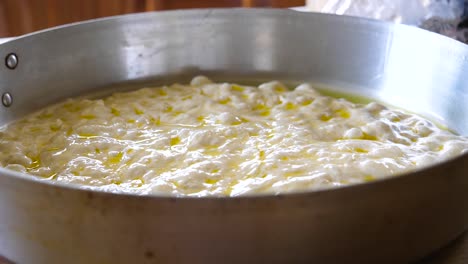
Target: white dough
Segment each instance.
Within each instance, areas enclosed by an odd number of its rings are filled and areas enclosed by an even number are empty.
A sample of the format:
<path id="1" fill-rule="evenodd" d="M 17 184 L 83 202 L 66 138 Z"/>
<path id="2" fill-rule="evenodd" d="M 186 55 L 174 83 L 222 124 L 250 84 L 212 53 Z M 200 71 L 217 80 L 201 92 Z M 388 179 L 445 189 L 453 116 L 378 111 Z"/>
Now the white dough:
<path id="1" fill-rule="evenodd" d="M 365 182 L 401 174 L 468 152 L 468 139 L 451 133 L 420 117 L 397 110 L 391 110 L 378 103 L 364 105 L 324 96 L 305 83 L 290 91 L 280 82 L 265 83 L 257 87 L 244 86 L 226 83 L 213 83 L 205 77 L 200 76 L 193 79 L 190 85 L 175 84 L 167 87 L 147 88 L 125 93 L 117 93 L 104 99 L 73 99 L 51 106 L 2 128 L 0 132 L 0 165 L 6 168 L 58 181 L 104 191 L 181 196 L 232 196 L 262 193 L 280 193 L 311 190 Z"/>

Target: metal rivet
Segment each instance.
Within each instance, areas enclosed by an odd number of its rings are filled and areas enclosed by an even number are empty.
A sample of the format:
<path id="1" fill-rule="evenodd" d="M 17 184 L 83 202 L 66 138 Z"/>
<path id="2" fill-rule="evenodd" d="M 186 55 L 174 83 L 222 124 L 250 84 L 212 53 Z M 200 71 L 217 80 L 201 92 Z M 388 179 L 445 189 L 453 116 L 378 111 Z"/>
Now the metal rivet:
<path id="1" fill-rule="evenodd" d="M 13 70 L 14 69 L 17 67 L 18 63 L 18 58 L 16 54 L 12 53 L 11 53 L 7 55 L 5 59 L 5 63 L 8 68 Z"/>
<path id="2" fill-rule="evenodd" d="M 8 107 L 12 105 L 13 100 L 11 94 L 7 92 L 5 92 L 4 94 L 3 92 L 2 99 L 2 104 L 6 107 Z"/>

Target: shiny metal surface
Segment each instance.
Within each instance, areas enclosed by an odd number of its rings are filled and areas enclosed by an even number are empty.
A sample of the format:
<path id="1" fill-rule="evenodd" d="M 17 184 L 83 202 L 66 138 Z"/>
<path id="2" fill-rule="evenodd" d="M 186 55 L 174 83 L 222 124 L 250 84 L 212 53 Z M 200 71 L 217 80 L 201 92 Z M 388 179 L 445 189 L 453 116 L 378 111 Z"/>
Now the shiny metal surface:
<path id="1" fill-rule="evenodd" d="M 18 58 L 16 54 L 12 53 L 7 55 L 5 60 L 5 64 L 8 68 L 13 70 L 14 69 L 17 67 L 18 63 Z"/>
<path id="2" fill-rule="evenodd" d="M 467 228 L 468 220 L 468 154 L 448 162 L 401 177 L 338 189 L 290 195 L 230 198 L 190 198 L 144 197 L 93 192 L 59 184 L 45 183 L 27 176 L 0 169 L 0 254 L 20 263 L 309 263 L 345 263 L 351 261 L 358 263 L 402 263 L 418 259 L 447 243 Z M 112 84 L 131 82 L 158 83 L 187 80 L 195 74 L 205 74 L 216 79 L 274 79 L 312 82 L 379 99 L 394 105 L 441 120 L 461 134 L 468 135 L 468 78 L 463 77 L 468 70 L 468 47 L 453 40 L 417 29 L 361 19 L 319 14 L 301 13 L 289 10 L 227 10 L 219 9 L 147 13 L 88 22 L 26 36 L 0 45 L 0 56 L 15 53 L 22 59 L 15 71 L 0 67 L 0 94 L 9 91 L 16 101 L 10 108 L 0 108 L 0 123 L 5 123 L 63 98 L 96 91 Z"/>
<path id="3" fill-rule="evenodd" d="M 13 38 L 0 38 L 0 44 L 8 41 L 13 40 Z"/>
<path id="4" fill-rule="evenodd" d="M 4 94 L 3 92 L 2 98 L 2 102 L 3 106 L 7 107 L 11 106 L 11 105 L 13 101 L 13 99 L 10 93 L 6 92 Z"/>

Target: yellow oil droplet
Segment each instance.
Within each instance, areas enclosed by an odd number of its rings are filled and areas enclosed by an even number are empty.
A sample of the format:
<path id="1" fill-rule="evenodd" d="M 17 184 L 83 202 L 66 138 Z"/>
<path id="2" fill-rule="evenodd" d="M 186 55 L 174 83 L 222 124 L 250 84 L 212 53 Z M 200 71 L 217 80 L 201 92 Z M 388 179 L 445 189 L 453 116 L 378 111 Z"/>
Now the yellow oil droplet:
<path id="1" fill-rule="evenodd" d="M 137 122 L 133 119 L 129 119 L 128 118 L 127 123 L 134 123 Z"/>
<path id="2" fill-rule="evenodd" d="M 108 159 L 108 162 L 111 164 L 117 164 L 121 162 L 123 157 L 123 152 L 118 152 L 116 155 L 112 156 L 111 155 Z"/>
<path id="3" fill-rule="evenodd" d="M 86 119 L 91 120 L 96 118 L 96 116 L 92 114 L 88 114 L 86 115 L 87 114 L 79 116 L 83 119 Z"/>
<path id="4" fill-rule="evenodd" d="M 95 138 L 99 135 L 91 133 L 87 133 L 83 132 L 84 133 L 78 133 L 78 137 L 84 139 L 88 139 Z"/>
<path id="5" fill-rule="evenodd" d="M 220 171 L 217 167 L 216 169 L 214 169 L 213 168 L 212 173 L 218 173 Z"/>
<path id="6" fill-rule="evenodd" d="M 167 112 L 172 112 L 173 111 L 173 107 L 171 106 L 167 106 L 164 110 L 164 112 L 169 113 Z"/>
<path id="7" fill-rule="evenodd" d="M 440 145 L 437 149 L 439 151 L 445 150 L 444 149 L 444 145 Z"/>
<path id="8" fill-rule="evenodd" d="M 285 105 L 285 109 L 288 110 L 292 110 L 296 109 L 296 105 L 295 104 L 291 102 L 287 102 Z"/>
<path id="9" fill-rule="evenodd" d="M 54 132 L 58 131 L 60 128 L 60 126 L 58 125 L 52 124 L 54 125 L 50 125 L 50 130 Z"/>
<path id="10" fill-rule="evenodd" d="M 143 115 L 144 113 L 144 111 L 140 109 L 136 108 L 134 108 L 134 111 L 136 115 Z"/>
<path id="11" fill-rule="evenodd" d="M 142 187 L 145 183 L 144 179 L 141 178 L 141 177 L 137 177 L 133 179 L 132 182 L 131 181 L 133 187 Z"/>
<path id="12" fill-rule="evenodd" d="M 160 117 L 155 118 L 151 116 L 149 119 L 150 123 L 151 123 L 158 126 L 161 125 Z"/>
<path id="13" fill-rule="evenodd" d="M 161 89 L 157 89 L 158 94 L 161 96 L 167 96 L 167 92 L 165 90 Z"/>
<path id="14" fill-rule="evenodd" d="M 255 111 L 268 109 L 268 107 L 263 104 L 258 104 L 254 106 L 253 109 Z"/>
<path id="15" fill-rule="evenodd" d="M 366 134 L 368 133 L 363 132 L 363 137 L 362 135 L 361 139 L 366 140 L 373 140 L 373 141 L 377 140 L 377 137 L 376 137 L 372 135 Z"/>
<path id="16" fill-rule="evenodd" d="M 170 139 L 170 145 L 173 146 L 178 145 L 181 141 L 179 137 L 174 137 Z"/>
<path id="17" fill-rule="evenodd" d="M 227 104 L 231 102 L 231 99 L 229 98 L 225 98 L 220 100 L 217 102 L 220 104 Z"/>
<path id="18" fill-rule="evenodd" d="M 197 117 L 197 121 L 202 122 L 204 121 L 205 117 L 200 115 L 200 116 Z"/>
<path id="19" fill-rule="evenodd" d="M 120 180 L 112 180 L 111 183 L 117 185 L 121 185 L 122 183 L 122 181 Z"/>
<path id="20" fill-rule="evenodd" d="M 396 116 L 396 117 L 391 118 L 391 121 L 394 122 L 400 122 L 401 120 L 401 118 Z"/>
<path id="21" fill-rule="evenodd" d="M 253 107 L 253 110 L 258 112 L 260 116 L 266 116 L 270 115 L 270 109 L 269 107 L 262 104 L 257 104 L 257 105 Z"/>
<path id="22" fill-rule="evenodd" d="M 338 110 L 334 113 L 337 113 L 335 114 L 342 118 L 346 119 L 350 118 L 351 115 L 350 114 L 346 109 L 340 109 Z"/>
<path id="23" fill-rule="evenodd" d="M 236 120 L 231 123 L 233 125 L 240 125 L 240 124 L 248 122 L 249 120 L 243 117 L 236 117 Z"/>
<path id="24" fill-rule="evenodd" d="M 274 87 L 274 91 L 280 93 L 285 92 L 287 90 L 286 87 L 285 87 L 281 85 L 275 85 Z"/>
<path id="25" fill-rule="evenodd" d="M 101 152 L 102 151 L 98 148 L 95 148 L 95 153 L 100 154 Z"/>
<path id="26" fill-rule="evenodd" d="M 289 157 L 285 156 L 283 156 L 279 158 L 281 159 L 279 160 L 285 161 L 289 160 Z"/>
<path id="27" fill-rule="evenodd" d="M 141 177 L 138 177 L 135 179 L 141 181 L 142 184 L 145 184 L 145 180 Z"/>
<path id="28" fill-rule="evenodd" d="M 302 106 L 306 106 L 311 104 L 313 101 L 312 99 L 307 99 L 309 100 L 305 100 L 300 103 Z"/>
<path id="29" fill-rule="evenodd" d="M 374 176 L 370 175 L 365 175 L 367 176 L 364 176 L 363 180 L 366 182 L 374 181 L 376 178 Z"/>
<path id="30" fill-rule="evenodd" d="M 361 148 L 355 148 L 354 151 L 360 153 L 368 153 L 369 151 L 365 149 Z"/>
<path id="31" fill-rule="evenodd" d="M 204 183 L 209 184 L 211 185 L 216 183 L 219 181 L 217 179 L 213 179 L 209 178 L 204 181 L 206 182 Z"/>
<path id="32" fill-rule="evenodd" d="M 245 89 L 244 87 L 237 85 L 231 85 L 231 90 L 239 92 L 243 92 Z"/>
<path id="33" fill-rule="evenodd" d="M 256 131 L 249 131 L 248 134 L 250 137 L 255 137 L 259 136 L 259 133 Z"/>
<path id="34" fill-rule="evenodd" d="M 367 104 L 373 101 L 371 99 L 361 96 L 355 95 L 332 90 L 328 89 L 318 89 L 322 95 L 331 96 L 329 97 L 338 98 L 345 98 L 345 99 L 354 103 L 361 104 Z"/>
<path id="35" fill-rule="evenodd" d="M 324 122 L 326 122 L 330 120 L 331 119 L 333 118 L 329 115 L 324 114 L 320 116 L 320 120 Z"/>
<path id="36" fill-rule="evenodd" d="M 120 111 L 117 109 L 113 107 L 111 107 L 111 113 L 115 116 L 120 116 Z"/>
<path id="37" fill-rule="evenodd" d="M 226 188 L 223 192 L 223 194 L 227 195 L 227 196 L 231 194 L 235 186 L 235 184 L 236 186 L 238 182 L 237 180 L 232 182 L 226 187 Z"/>
<path id="38" fill-rule="evenodd" d="M 288 171 L 284 173 L 284 176 L 287 177 L 296 177 L 303 176 L 304 174 L 304 172 L 302 171 Z"/>
<path id="39" fill-rule="evenodd" d="M 81 107 L 80 106 L 73 103 L 66 103 L 68 104 L 64 104 L 63 106 L 67 111 L 72 112 L 77 112 L 81 110 Z"/>
<path id="40" fill-rule="evenodd" d="M 260 150 L 259 153 L 259 158 L 260 160 L 264 160 L 265 156 L 265 151 L 264 150 Z"/>
<path id="41" fill-rule="evenodd" d="M 74 131 L 73 130 L 71 127 L 67 130 L 66 135 L 68 136 L 72 135 Z"/>
<path id="42" fill-rule="evenodd" d="M 182 188 L 181 187 L 181 185 L 176 181 L 170 181 L 170 183 L 171 183 L 178 189 Z"/>
<path id="43" fill-rule="evenodd" d="M 55 151 L 60 150 L 60 148 L 54 147 L 50 147 L 52 148 L 48 148 L 47 151 Z"/>

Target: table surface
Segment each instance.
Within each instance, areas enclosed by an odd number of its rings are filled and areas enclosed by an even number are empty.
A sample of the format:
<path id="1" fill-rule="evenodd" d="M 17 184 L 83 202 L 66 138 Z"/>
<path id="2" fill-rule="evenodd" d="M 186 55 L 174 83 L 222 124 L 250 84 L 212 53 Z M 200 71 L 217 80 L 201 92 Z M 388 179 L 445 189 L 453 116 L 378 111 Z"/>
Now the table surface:
<path id="1" fill-rule="evenodd" d="M 466 233 L 459 238 L 442 249 L 434 253 L 428 257 L 423 260 L 414 264 L 468 264 L 468 233 Z M 0 38 L 0 43 L 2 43 L 12 39 L 13 38 Z M 0 256 L 0 264 L 6 264 L 8 263 Z"/>

